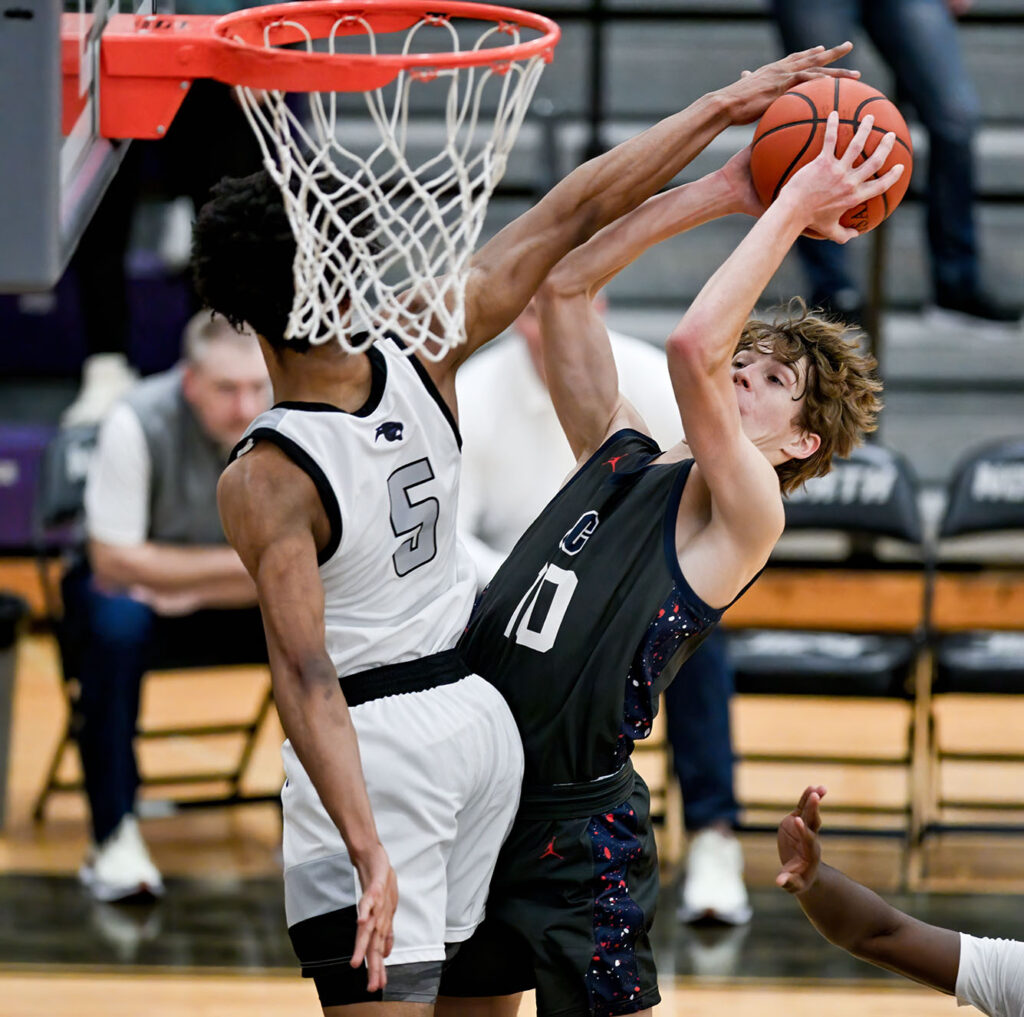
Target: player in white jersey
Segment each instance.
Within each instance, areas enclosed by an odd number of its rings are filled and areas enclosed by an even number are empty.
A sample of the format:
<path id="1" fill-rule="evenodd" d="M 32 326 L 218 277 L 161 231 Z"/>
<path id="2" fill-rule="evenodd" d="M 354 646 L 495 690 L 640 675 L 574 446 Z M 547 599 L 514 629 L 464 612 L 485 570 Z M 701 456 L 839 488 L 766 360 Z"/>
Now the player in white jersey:
<path id="1" fill-rule="evenodd" d="M 510 325 L 559 258 L 665 185 L 723 128 L 756 119 L 774 98 L 799 81 L 834 72 L 823 69 L 850 49 L 845 45 L 791 55 L 711 94 L 577 170 L 479 250 L 472 259 L 465 295 L 465 342 L 436 363 L 400 355 L 391 339 L 362 354 L 346 354 L 338 344 L 283 339 L 292 302 L 295 243 L 277 190 L 266 173 L 222 183 L 197 219 L 192 266 L 203 301 L 232 321 L 247 321 L 258 332 L 278 404 L 270 416 L 258 419 L 220 481 L 219 498 L 226 534 L 255 579 L 264 618 L 277 706 L 285 730 L 288 779 L 284 791 L 286 890 L 290 932 L 305 973 L 315 978 L 325 1014 L 389 1011 L 425 1015 L 432 1007 L 446 946 L 466 940 L 483 917 L 483 903 L 498 848 L 514 813 L 522 761 L 510 716 L 497 693 L 461 665 L 452 648 L 470 616 L 474 577 L 455 540 L 459 444 L 453 375 L 466 356 Z M 363 215 L 352 206 L 338 214 Z"/>
<path id="2" fill-rule="evenodd" d="M 826 792 L 822 786 L 807 787 L 795 809 L 779 824 L 778 849 L 783 867 L 775 882 L 795 896 L 810 921 L 825 938 L 862 959 L 955 996 L 960 1005 L 971 1005 L 991 1017 L 1024 1017 L 1024 942 L 976 937 L 926 924 L 892 907 L 873 892 L 821 861 L 821 847 L 818 835 L 821 826 L 820 803 Z"/>

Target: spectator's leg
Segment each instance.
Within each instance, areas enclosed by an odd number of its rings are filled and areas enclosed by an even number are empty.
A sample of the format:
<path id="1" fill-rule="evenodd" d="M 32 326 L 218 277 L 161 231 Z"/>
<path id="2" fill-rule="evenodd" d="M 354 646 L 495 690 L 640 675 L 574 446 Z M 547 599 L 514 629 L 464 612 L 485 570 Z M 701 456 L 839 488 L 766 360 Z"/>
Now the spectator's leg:
<path id="1" fill-rule="evenodd" d="M 96 589 L 90 575 L 84 571 L 65 584 L 66 610 L 80 610 L 87 621 L 87 630 L 79 659 L 78 738 L 95 842 L 100 845 L 113 833 L 124 816 L 133 813 L 139 778 L 134 749 L 142 677 L 153 625 L 153 613 L 148 607 L 130 598 L 105 594 Z"/>
<path id="2" fill-rule="evenodd" d="M 107 595 L 96 589 L 86 569 L 71 572 L 64 583 L 65 609 L 81 613 L 85 638 L 76 655 L 80 694 L 76 712 L 79 745 L 95 843 L 80 871 L 80 877 L 95 898 L 112 902 L 163 893 L 162 877 L 151 860 L 134 815 L 135 798 L 139 780 L 133 744 L 138 713 L 141 682 L 154 619 L 150 609 L 127 597 Z"/>
<path id="3" fill-rule="evenodd" d="M 855 0 L 771 0 L 785 52 L 792 52 L 807 49 L 817 45 L 833 46 L 854 36 L 861 5 Z M 798 254 L 808 277 L 810 303 L 859 324 L 861 319 L 863 298 L 859 287 L 848 270 L 845 252 L 841 246 L 828 241 L 819 241 L 801 237 L 797 242 Z M 856 66 L 855 55 L 838 62 L 837 66 Z"/>
<path id="4" fill-rule="evenodd" d="M 724 636 L 717 629 L 685 665 L 665 693 L 668 738 L 672 747 L 674 767 L 680 783 L 683 798 L 684 822 L 691 843 L 679 917 L 686 922 L 708 917 L 732 924 L 742 924 L 750 919 L 750 908 L 742 877 L 742 852 L 731 831 L 739 815 L 733 787 L 733 756 L 729 710 L 734 678 L 726 656 Z"/>
<path id="5" fill-rule="evenodd" d="M 935 297 L 950 294 L 976 294 L 979 289 L 978 253 L 974 213 L 974 175 L 973 140 L 980 118 L 980 102 L 963 60 L 957 26 L 944 0 L 891 0 L 884 4 L 866 4 L 865 23 L 873 41 L 896 74 L 900 92 L 911 100 L 929 134 L 927 192 L 928 232 Z"/>
<path id="6" fill-rule="evenodd" d="M 716 628 L 692 657 L 687 661 L 665 693 L 667 732 L 673 752 L 673 763 L 682 791 L 685 828 L 691 833 L 717 823 L 730 829 L 739 815 L 733 787 L 733 756 L 729 710 L 733 687 L 733 676 L 727 660 L 724 635 Z"/>

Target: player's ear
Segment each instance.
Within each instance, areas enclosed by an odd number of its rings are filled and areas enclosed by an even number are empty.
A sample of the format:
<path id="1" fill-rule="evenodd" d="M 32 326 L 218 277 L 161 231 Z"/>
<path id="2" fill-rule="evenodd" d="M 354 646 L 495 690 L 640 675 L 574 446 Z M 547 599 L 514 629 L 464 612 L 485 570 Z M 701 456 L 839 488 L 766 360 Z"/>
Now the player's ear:
<path id="1" fill-rule="evenodd" d="M 821 444 L 821 439 L 819 435 L 805 431 L 801 431 L 782 449 L 790 458 L 801 460 L 807 459 L 817 451 Z"/>

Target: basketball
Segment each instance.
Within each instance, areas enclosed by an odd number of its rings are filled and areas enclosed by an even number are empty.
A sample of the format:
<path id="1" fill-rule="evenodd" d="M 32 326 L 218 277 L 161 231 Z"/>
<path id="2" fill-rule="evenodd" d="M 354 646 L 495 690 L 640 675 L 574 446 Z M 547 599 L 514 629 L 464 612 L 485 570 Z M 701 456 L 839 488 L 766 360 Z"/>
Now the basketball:
<path id="1" fill-rule="evenodd" d="M 752 144 L 751 174 L 758 196 L 765 205 L 770 204 L 794 173 L 817 156 L 822 149 L 827 117 L 832 110 L 838 110 L 840 119 L 836 153 L 842 155 L 866 115 L 874 115 L 875 121 L 859 162 L 870 155 L 889 130 L 896 134 L 896 142 L 887 160 L 874 176 L 881 176 L 899 162 L 905 165 L 904 173 L 885 193 L 848 210 L 841 218 L 841 224 L 864 233 L 876 227 L 892 213 L 904 197 L 910 181 L 913 160 L 911 139 L 905 120 L 895 106 L 879 91 L 857 80 L 840 78 L 818 78 L 794 87 L 774 101 L 759 121 Z"/>

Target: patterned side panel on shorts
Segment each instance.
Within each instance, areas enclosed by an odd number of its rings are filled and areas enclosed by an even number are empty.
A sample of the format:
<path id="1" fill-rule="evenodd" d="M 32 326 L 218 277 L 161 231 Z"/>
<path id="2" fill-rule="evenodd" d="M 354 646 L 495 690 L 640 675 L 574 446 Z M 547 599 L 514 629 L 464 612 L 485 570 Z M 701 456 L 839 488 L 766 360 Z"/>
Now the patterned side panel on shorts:
<path id="1" fill-rule="evenodd" d="M 635 949 L 637 939 L 646 934 L 644 910 L 631 898 L 628 883 L 629 866 L 641 855 L 641 844 L 638 838 L 637 815 L 628 802 L 612 811 L 592 818 L 588 830 L 593 852 L 596 888 L 594 911 L 594 953 L 588 967 L 586 981 L 593 1016 L 630 1013 L 629 1001 L 636 1000 L 638 1009 L 650 1004 L 640 1003 L 641 983 Z"/>

